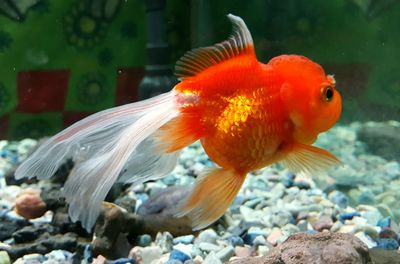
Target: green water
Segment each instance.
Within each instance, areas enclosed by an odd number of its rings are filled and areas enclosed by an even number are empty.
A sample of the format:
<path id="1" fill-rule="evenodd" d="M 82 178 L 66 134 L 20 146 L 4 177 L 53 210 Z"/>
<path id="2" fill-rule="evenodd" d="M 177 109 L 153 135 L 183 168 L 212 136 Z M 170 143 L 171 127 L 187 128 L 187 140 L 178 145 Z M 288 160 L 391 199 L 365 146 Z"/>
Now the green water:
<path id="1" fill-rule="evenodd" d="M 137 99 L 137 89 L 146 61 L 146 10 L 144 1 L 135 0 L 117 1 L 107 5 L 98 0 L 84 1 L 70 1 L 29 0 L 1 6 L 0 19 L 0 99 L 1 133 L 3 138 L 20 138 L 29 135 L 34 120 L 40 120 L 46 124 L 31 136 L 52 134 L 83 115 Z M 166 27 L 166 38 L 170 48 L 168 56 L 171 68 L 179 57 L 190 48 L 212 44 L 225 39 L 231 30 L 225 14 L 232 13 L 242 17 L 246 22 L 253 36 L 258 57 L 261 61 L 267 61 L 274 56 L 285 53 L 302 54 L 322 64 L 329 73 L 335 74 L 338 88 L 344 97 L 344 110 L 341 121 L 398 119 L 400 106 L 399 56 L 400 36 L 398 32 L 400 5 L 397 1 L 338 0 L 328 1 L 263 1 L 259 0 L 243 1 L 180 1 L 174 0 L 165 2 L 163 14 Z"/>

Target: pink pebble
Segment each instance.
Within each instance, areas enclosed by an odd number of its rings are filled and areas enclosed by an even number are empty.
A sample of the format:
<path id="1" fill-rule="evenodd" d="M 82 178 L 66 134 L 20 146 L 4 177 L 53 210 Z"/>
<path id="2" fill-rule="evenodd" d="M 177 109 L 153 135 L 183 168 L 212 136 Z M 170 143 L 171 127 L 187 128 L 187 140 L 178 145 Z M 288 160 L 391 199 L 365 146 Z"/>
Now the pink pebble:
<path id="1" fill-rule="evenodd" d="M 282 233 L 280 229 L 274 229 L 268 237 L 267 236 L 267 241 L 274 246 L 276 246 L 279 239 L 280 238 L 282 237 Z"/>
<path id="2" fill-rule="evenodd" d="M 236 256 L 241 258 L 250 257 L 252 254 L 253 253 L 251 248 L 248 247 L 236 246 L 234 250 L 235 250 L 235 254 Z"/>
<path id="3" fill-rule="evenodd" d="M 94 259 L 93 260 L 92 264 L 106 264 L 108 263 L 106 258 L 101 255 L 99 255 Z"/>

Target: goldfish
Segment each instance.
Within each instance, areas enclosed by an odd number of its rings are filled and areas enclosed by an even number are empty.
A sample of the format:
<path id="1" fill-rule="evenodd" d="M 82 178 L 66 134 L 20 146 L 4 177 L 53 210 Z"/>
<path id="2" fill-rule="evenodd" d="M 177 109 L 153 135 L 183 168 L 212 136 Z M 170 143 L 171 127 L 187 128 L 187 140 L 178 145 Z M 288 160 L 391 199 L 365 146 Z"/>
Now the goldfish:
<path id="1" fill-rule="evenodd" d="M 92 228 L 100 212 L 101 205 L 112 185 L 118 181 L 135 185 L 164 177 L 174 169 L 178 161 L 180 150 L 198 140 L 215 167 L 207 169 L 197 177 L 189 196 L 182 201 L 176 212 L 176 217 L 189 216 L 194 230 L 205 228 L 221 217 L 228 208 L 239 191 L 248 173 L 258 170 L 275 163 L 281 163 L 294 173 L 319 174 L 340 163 L 334 155 L 325 150 L 312 145 L 320 133 L 329 130 L 339 119 L 341 112 L 341 96 L 337 89 L 334 77 L 326 74 L 320 65 L 301 55 L 279 55 L 265 64 L 257 60 L 252 37 L 244 21 L 239 17 L 229 14 L 228 18 L 234 30 L 227 40 L 208 47 L 199 48 L 189 51 L 176 63 L 175 72 L 180 81 L 172 90 L 152 98 L 104 110 L 83 119 L 55 135 L 43 144 L 19 166 L 15 173 L 15 178 L 34 177 L 41 179 L 50 178 L 67 158 L 73 158 L 75 165 L 64 185 L 63 192 L 69 205 L 69 215 L 73 222 L 79 221 L 88 231 Z"/>

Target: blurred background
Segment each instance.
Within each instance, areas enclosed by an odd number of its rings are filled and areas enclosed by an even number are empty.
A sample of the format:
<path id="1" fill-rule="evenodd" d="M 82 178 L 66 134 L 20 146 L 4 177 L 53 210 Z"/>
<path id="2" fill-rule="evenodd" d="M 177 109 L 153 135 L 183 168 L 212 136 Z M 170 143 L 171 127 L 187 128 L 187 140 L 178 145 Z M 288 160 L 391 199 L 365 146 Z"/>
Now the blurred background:
<path id="1" fill-rule="evenodd" d="M 323 65 L 327 72 L 335 75 L 338 87 L 344 99 L 344 108 L 341 123 L 358 121 L 399 119 L 400 107 L 400 33 L 400 0 L 333 0 L 329 1 L 307 0 L 251 0 L 247 1 L 199 0 L 186 1 L 170 0 L 108 0 L 62 1 L 40 0 L 0 0 L 0 138 L 7 139 L 37 138 L 52 134 L 87 115 L 113 106 L 135 101 L 169 89 L 176 81 L 172 74 L 175 61 L 191 48 L 210 45 L 225 39 L 231 33 L 231 26 L 225 15 L 232 13 L 243 18 L 252 33 L 258 58 L 264 62 L 277 55 L 284 54 L 302 54 Z"/>

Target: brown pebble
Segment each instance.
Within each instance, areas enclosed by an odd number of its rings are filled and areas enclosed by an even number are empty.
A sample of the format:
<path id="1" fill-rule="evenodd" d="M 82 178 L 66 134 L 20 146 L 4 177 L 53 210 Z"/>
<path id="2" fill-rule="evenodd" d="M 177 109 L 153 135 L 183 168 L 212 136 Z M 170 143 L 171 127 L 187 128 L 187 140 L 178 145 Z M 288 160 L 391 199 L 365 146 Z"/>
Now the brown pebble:
<path id="1" fill-rule="evenodd" d="M 25 189 L 18 194 L 15 203 L 15 209 L 14 209 L 17 214 L 23 217 L 28 219 L 32 219 L 40 217 L 44 215 L 44 214 L 47 210 L 46 205 L 40 196 L 40 190 L 30 189 Z"/>
<path id="2" fill-rule="evenodd" d="M 379 238 L 391 238 L 395 240 L 398 240 L 398 236 L 396 232 L 389 228 L 386 228 L 382 230 L 379 234 Z"/>
<path id="3" fill-rule="evenodd" d="M 327 230 L 328 230 L 333 226 L 333 222 L 330 216 L 324 215 L 323 215 L 313 224 L 312 225 L 314 229 L 315 230 L 320 231 L 320 232 L 326 229 Z"/>

